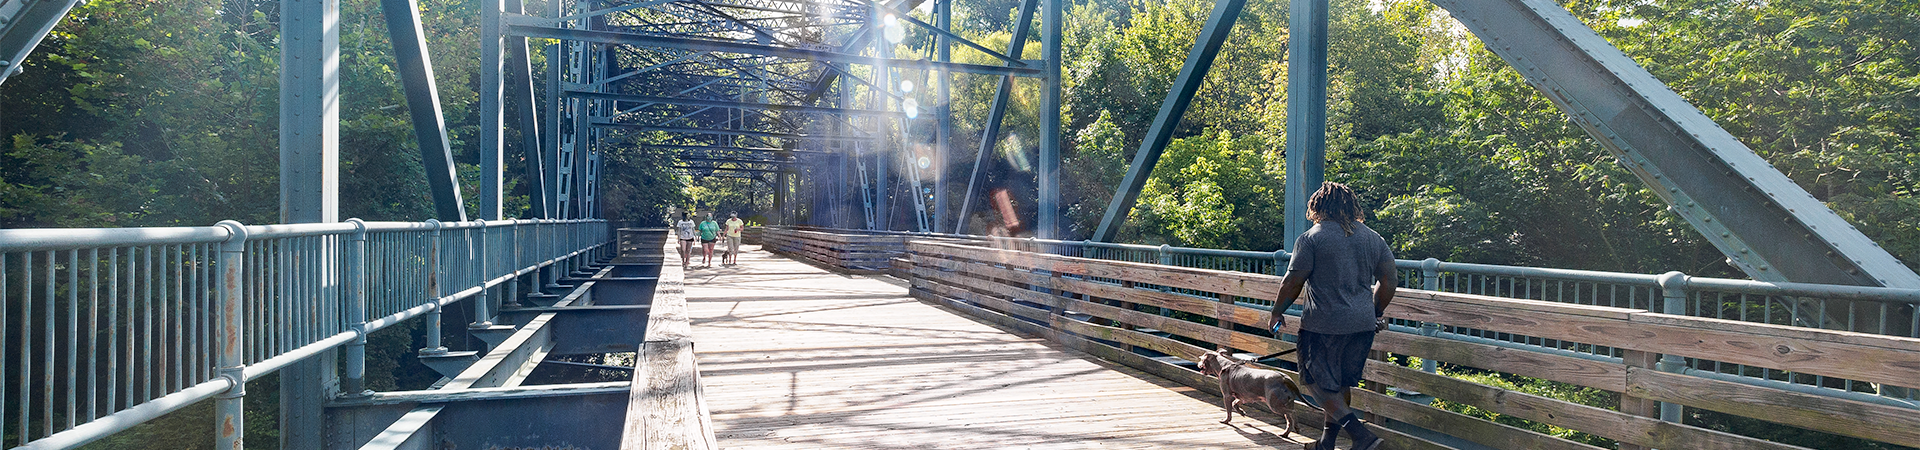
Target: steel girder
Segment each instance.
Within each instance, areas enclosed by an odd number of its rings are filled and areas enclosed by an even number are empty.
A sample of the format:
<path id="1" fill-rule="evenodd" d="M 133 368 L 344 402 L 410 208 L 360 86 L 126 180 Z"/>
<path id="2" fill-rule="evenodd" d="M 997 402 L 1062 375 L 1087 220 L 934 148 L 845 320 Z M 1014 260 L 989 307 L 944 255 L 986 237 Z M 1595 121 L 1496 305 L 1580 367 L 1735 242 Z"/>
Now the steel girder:
<path id="1" fill-rule="evenodd" d="M 953 233 L 964 234 L 969 211 L 973 202 L 973 195 L 982 176 L 987 155 L 991 154 L 998 142 L 1003 117 L 1011 96 L 1013 77 L 1003 77 L 996 89 L 994 99 L 982 133 L 982 138 L 963 198 Z M 1023 0 L 1016 25 L 1008 45 L 1008 55 L 1019 59 L 1026 43 L 1031 22 L 1038 0 Z"/>
<path id="2" fill-rule="evenodd" d="M 588 98 L 602 100 L 640 102 L 669 105 L 683 105 L 738 109 L 750 109 L 827 114 L 896 117 L 904 117 L 904 113 L 892 111 L 851 109 L 759 103 L 667 97 L 575 91 L 566 91 L 564 95 L 574 98 Z"/>
<path id="3" fill-rule="evenodd" d="M 1112 242 L 1133 207 L 1139 193 L 1172 137 L 1173 133 L 1223 45 L 1245 4 L 1245 0 L 1218 0 L 1210 17 L 1198 36 L 1172 86 L 1134 157 L 1130 167 L 1111 200 L 1098 227 L 1090 239 L 1095 241 Z"/>
<path id="4" fill-rule="evenodd" d="M 25 59 L 37 45 L 65 16 L 78 0 L 16 0 L 0 7 L 0 84 L 10 76 L 23 70 Z"/>
<path id="5" fill-rule="evenodd" d="M 1527 79 L 1605 147 L 1722 252 L 1731 263 L 1757 280 L 1920 288 L 1920 277 L 1836 214 L 1559 5 L 1549 0 L 1435 0 Z"/>
<path id="6" fill-rule="evenodd" d="M 889 60 L 853 54 L 772 46 L 739 42 L 636 34 L 546 27 L 526 24 L 522 21 L 508 21 L 507 32 L 518 36 L 589 42 L 720 52 L 763 55 L 790 58 L 872 65 L 883 64 L 889 67 L 929 70 L 944 69 L 957 72 L 993 75 L 1041 76 L 1041 70 L 1021 67 L 1008 67 L 912 60 Z"/>
<path id="7" fill-rule="evenodd" d="M 466 221 L 466 217 L 444 121 L 417 3 L 413 0 L 381 0 L 382 7 L 396 59 L 396 71 L 401 79 L 431 192 L 435 202 L 437 218 L 444 221 Z"/>

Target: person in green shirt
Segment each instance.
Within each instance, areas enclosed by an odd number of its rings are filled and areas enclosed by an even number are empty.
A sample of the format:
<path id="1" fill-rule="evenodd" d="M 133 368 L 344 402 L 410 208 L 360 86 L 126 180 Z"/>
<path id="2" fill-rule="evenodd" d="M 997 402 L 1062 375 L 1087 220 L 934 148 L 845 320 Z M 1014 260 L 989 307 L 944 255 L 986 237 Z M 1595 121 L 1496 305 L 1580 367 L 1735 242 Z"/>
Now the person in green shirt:
<path id="1" fill-rule="evenodd" d="M 698 225 L 698 229 L 704 253 L 703 266 L 711 267 L 711 262 L 716 242 L 720 231 L 720 227 L 711 214 L 708 214 L 705 220 Z"/>

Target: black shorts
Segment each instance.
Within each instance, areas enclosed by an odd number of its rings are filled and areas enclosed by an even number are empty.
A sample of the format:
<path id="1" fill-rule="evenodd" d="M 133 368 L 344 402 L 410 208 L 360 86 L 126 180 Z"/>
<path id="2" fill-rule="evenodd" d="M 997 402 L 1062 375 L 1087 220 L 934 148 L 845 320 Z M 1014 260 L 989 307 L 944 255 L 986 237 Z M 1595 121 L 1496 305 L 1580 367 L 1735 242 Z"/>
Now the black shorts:
<path id="1" fill-rule="evenodd" d="M 1337 335 L 1329 335 L 1301 330 L 1299 338 L 1302 383 L 1311 385 L 1322 391 L 1333 392 L 1357 386 L 1361 378 L 1375 335 L 1374 331 Z"/>
<path id="2" fill-rule="evenodd" d="M 701 239 L 701 243 L 706 244 L 710 244 L 714 243 L 718 240 L 716 239 Z"/>

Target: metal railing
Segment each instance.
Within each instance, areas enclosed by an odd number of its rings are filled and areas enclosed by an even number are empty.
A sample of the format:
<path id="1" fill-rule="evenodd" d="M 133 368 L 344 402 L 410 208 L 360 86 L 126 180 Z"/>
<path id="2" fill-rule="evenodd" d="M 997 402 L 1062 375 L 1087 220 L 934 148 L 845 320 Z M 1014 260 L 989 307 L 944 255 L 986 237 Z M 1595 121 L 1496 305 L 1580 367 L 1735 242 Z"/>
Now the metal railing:
<path id="1" fill-rule="evenodd" d="M 0 381 L 0 429 L 21 448 L 68 448 L 87 443 L 206 399 L 215 398 L 220 444 L 237 443 L 244 382 L 337 347 L 347 346 L 347 391 L 357 393 L 364 370 L 365 335 L 478 294 L 509 279 L 604 250 L 611 237 L 604 220 L 513 220 L 453 223 L 363 222 L 356 219 L 338 223 L 247 226 L 229 220 L 213 227 L 0 230 Z"/>

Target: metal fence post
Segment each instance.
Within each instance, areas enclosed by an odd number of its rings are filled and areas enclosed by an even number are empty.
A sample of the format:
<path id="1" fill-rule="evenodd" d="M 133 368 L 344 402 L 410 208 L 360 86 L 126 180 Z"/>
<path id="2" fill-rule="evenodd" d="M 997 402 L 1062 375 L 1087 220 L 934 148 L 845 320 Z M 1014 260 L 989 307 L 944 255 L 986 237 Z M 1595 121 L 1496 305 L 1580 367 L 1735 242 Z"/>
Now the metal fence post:
<path id="1" fill-rule="evenodd" d="M 348 238 L 344 256 L 345 272 L 344 287 L 345 319 L 350 330 L 356 334 L 355 338 L 345 346 L 346 372 L 343 382 L 344 396 L 362 396 L 371 392 L 364 389 L 366 367 L 365 360 L 366 356 L 365 347 L 367 340 L 365 325 L 367 313 L 366 282 L 367 227 L 364 221 L 353 218 L 346 221 L 355 226 L 355 230 Z"/>
<path id="2" fill-rule="evenodd" d="M 440 298 L 444 295 L 441 284 L 444 277 L 442 255 L 442 223 L 430 218 L 427 222 L 431 230 L 431 247 L 429 251 L 427 293 L 430 307 L 423 320 L 426 326 L 425 346 L 418 351 L 422 355 L 443 354 L 447 349 L 442 345 L 441 336 L 442 332 Z"/>
<path id="3" fill-rule="evenodd" d="M 469 257 L 475 257 L 477 253 L 480 290 L 472 301 L 473 321 L 469 328 L 484 328 L 492 325 L 489 294 L 492 288 L 486 286 L 487 282 L 491 280 L 490 262 L 492 258 L 490 254 L 489 239 L 490 229 L 485 220 L 479 220 L 477 252 L 469 251 Z"/>
<path id="4" fill-rule="evenodd" d="M 1427 258 L 1421 262 L 1421 289 L 1436 292 L 1439 288 L 1439 268 L 1440 261 L 1435 258 Z M 1419 327 L 1422 335 L 1431 337 L 1439 334 L 1440 328 L 1438 324 L 1430 322 L 1422 322 Z M 1437 369 L 1437 362 L 1430 358 L 1423 358 L 1421 370 L 1428 373 L 1435 373 Z"/>
<path id="5" fill-rule="evenodd" d="M 1658 279 L 1658 283 L 1661 288 L 1663 297 L 1662 314 L 1685 315 L 1685 303 L 1687 295 L 1688 276 L 1678 271 L 1671 271 L 1661 275 Z M 1654 369 L 1662 372 L 1679 373 L 1685 369 L 1684 359 L 1676 355 L 1662 355 Z M 1684 407 L 1678 404 L 1661 402 L 1659 406 L 1661 420 L 1680 424 Z"/>
<path id="6" fill-rule="evenodd" d="M 221 272 L 219 297 L 220 307 L 218 314 L 219 324 L 215 365 L 218 376 L 229 381 L 230 387 L 215 398 L 216 448 L 220 450 L 238 450 L 244 448 L 244 402 L 246 378 L 244 374 L 245 292 L 244 252 L 248 234 L 243 224 L 228 219 L 217 224 L 229 232 L 228 239 L 222 243 L 218 262 Z"/>

